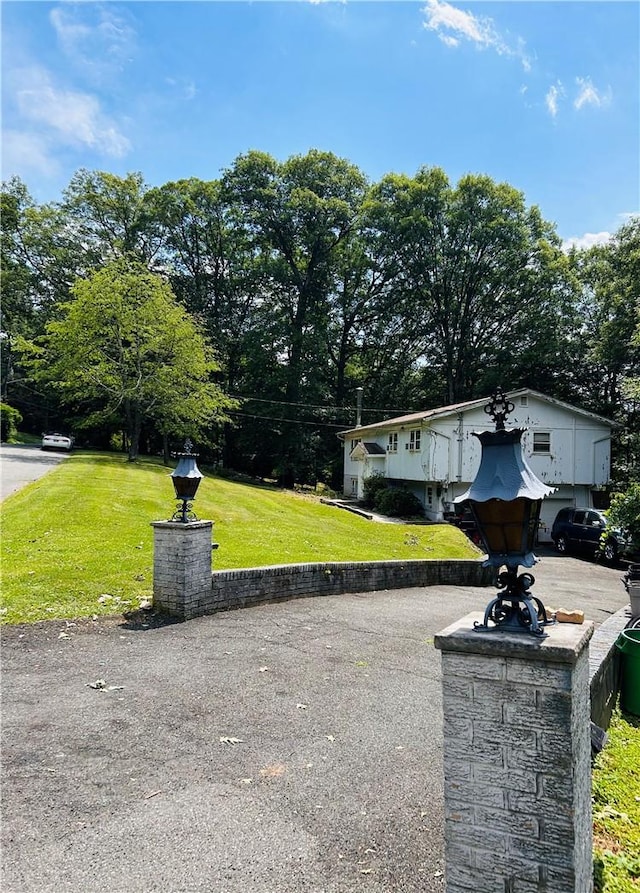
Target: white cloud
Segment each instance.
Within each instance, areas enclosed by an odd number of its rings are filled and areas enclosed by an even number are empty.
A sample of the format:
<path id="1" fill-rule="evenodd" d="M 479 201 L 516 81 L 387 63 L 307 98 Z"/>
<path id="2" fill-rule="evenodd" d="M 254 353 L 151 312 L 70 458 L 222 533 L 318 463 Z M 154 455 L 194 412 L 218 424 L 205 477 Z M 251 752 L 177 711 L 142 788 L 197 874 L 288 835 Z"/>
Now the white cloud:
<path id="1" fill-rule="evenodd" d="M 550 87 L 545 97 L 545 103 L 548 110 L 552 117 L 555 118 L 558 112 L 558 105 L 560 100 L 564 97 L 565 93 L 562 83 L 558 81 Z"/>
<path id="2" fill-rule="evenodd" d="M 589 105 L 599 108 L 608 105 L 611 99 L 610 91 L 598 90 L 593 84 L 590 78 L 575 77 L 577 92 L 573 100 L 573 106 L 578 111 Z M 558 115 L 560 102 L 566 97 L 566 90 L 559 79 L 555 84 L 551 85 L 545 97 L 545 104 L 550 115 L 554 118 Z"/>
<path id="3" fill-rule="evenodd" d="M 12 73 L 18 85 L 15 95 L 18 110 L 23 120 L 37 126 L 39 131 L 51 145 L 56 143 L 63 146 L 88 147 L 101 154 L 121 158 L 130 148 L 130 142 L 120 131 L 116 123 L 102 111 L 98 98 L 91 94 L 59 88 L 53 85 L 47 72 L 39 67 Z"/>
<path id="4" fill-rule="evenodd" d="M 480 19 L 441 0 L 429 0 L 423 10 L 425 17 L 424 27 L 437 32 L 441 29 L 447 29 L 466 39 L 479 44 L 488 46 L 493 44 L 497 39 L 490 19 Z"/>
<path id="5" fill-rule="evenodd" d="M 607 244 L 613 235 L 608 232 L 604 231 L 597 233 L 586 233 L 578 237 L 572 237 L 562 242 L 562 247 L 565 252 L 572 248 L 583 249 L 587 249 L 597 245 Z"/>
<path id="6" fill-rule="evenodd" d="M 608 105 L 611 99 L 610 90 L 607 93 L 597 89 L 593 84 L 590 78 L 586 78 L 576 77 L 576 83 L 578 87 L 578 92 L 574 102 L 574 106 L 578 111 L 587 105 L 592 105 L 596 107 L 600 107 Z"/>
<path id="7" fill-rule="evenodd" d="M 99 3 L 81 3 L 79 4 L 65 4 L 54 8 L 49 15 L 49 19 L 55 31 L 61 48 L 68 59 L 97 81 L 101 81 L 122 70 L 131 57 L 135 49 L 136 35 L 133 28 L 120 12 Z"/>
<path id="8" fill-rule="evenodd" d="M 427 5 L 421 10 L 425 18 L 423 25 L 426 29 L 435 31 L 442 42 L 451 47 L 457 47 L 463 39 L 483 49 L 491 48 L 500 55 L 519 58 L 525 70 L 530 70 L 530 61 L 526 53 L 524 41 L 519 37 L 512 44 L 496 30 L 492 19 L 474 15 L 442 0 L 427 0 Z"/>

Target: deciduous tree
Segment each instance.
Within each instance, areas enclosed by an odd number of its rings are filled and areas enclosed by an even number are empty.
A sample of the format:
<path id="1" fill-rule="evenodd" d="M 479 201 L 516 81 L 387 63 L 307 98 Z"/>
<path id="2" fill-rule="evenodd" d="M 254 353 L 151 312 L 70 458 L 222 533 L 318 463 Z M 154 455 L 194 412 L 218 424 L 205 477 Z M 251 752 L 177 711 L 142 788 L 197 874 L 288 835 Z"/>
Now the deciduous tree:
<path id="1" fill-rule="evenodd" d="M 377 245 L 376 256 L 394 283 L 396 305 L 404 320 L 406 341 L 419 344 L 425 372 L 443 380 L 448 403 L 470 398 L 491 374 L 504 381 L 503 357 L 511 357 L 510 366 L 535 333 L 539 348 L 548 334 L 559 330 L 564 322 L 561 308 L 569 290 L 558 238 L 551 227 L 543 222 L 537 208 L 526 209 L 523 194 L 507 184 L 495 183 L 489 176 L 467 175 L 453 188 L 440 168 L 423 168 L 413 177 L 389 174 L 373 189 L 366 208 L 368 228 Z M 539 358 L 530 352 L 528 359 L 532 373 Z"/>
<path id="2" fill-rule="evenodd" d="M 45 335 L 32 350 L 31 365 L 35 379 L 50 382 L 58 391 L 63 402 L 86 414 L 81 423 L 86 426 L 107 421 L 116 427 L 124 423 L 128 438 L 130 460 L 137 459 L 142 422 L 155 424 L 160 431 L 182 436 L 202 432 L 216 420 L 225 420 L 224 410 L 232 404 L 209 378 L 217 367 L 209 347 L 188 313 L 176 301 L 168 284 L 134 258 L 126 257 L 112 262 L 85 279 L 78 279 L 72 289 L 72 299 L 62 306 L 59 319 L 50 322 Z"/>

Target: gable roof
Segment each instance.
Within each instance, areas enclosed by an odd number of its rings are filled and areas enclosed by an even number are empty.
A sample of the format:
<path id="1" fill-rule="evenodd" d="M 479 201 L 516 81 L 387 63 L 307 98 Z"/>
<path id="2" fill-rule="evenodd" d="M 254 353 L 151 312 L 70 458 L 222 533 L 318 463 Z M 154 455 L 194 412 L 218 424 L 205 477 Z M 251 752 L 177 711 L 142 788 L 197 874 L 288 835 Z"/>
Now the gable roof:
<path id="1" fill-rule="evenodd" d="M 426 421 L 458 414 L 467 410 L 484 406 L 490 401 L 491 397 L 485 397 L 397 417 L 376 423 L 346 430 L 338 433 L 338 437 L 342 438 L 356 434 L 361 435 L 367 432 L 376 432 L 382 429 L 394 428 L 399 425 L 411 425 L 420 426 Z M 614 428 L 620 428 L 625 427 L 619 423 L 528 388 L 522 388 L 506 393 L 508 399 L 525 395 L 536 397 L 542 401 L 562 408 Z"/>
<path id="2" fill-rule="evenodd" d="M 386 456 L 386 450 L 377 443 L 373 442 L 363 442 L 361 441 L 354 447 L 350 455 L 354 458 L 358 458 L 368 456 Z"/>

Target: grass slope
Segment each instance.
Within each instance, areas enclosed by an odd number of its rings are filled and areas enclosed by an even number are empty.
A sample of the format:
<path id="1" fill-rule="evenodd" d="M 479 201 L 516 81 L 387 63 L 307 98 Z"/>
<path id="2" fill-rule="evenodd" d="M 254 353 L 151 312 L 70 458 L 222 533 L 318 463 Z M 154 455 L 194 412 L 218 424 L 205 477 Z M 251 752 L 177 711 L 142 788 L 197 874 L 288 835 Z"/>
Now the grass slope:
<path id="1" fill-rule="evenodd" d="M 12 623 L 109 613 L 134 607 L 152 592 L 152 520 L 166 519 L 174 509 L 170 470 L 151 459 L 132 464 L 114 454 L 76 453 L 40 480 L 6 499 L 2 506 L 3 534 L 1 550 L 3 585 L 2 620 Z M 376 523 L 319 503 L 318 499 L 272 488 L 238 483 L 206 475 L 200 486 L 195 507 L 199 517 L 214 520 L 214 538 L 221 546 L 214 554 L 215 569 L 223 569 L 300 562 L 432 558 L 478 557 L 479 553 L 459 530 L 448 525 L 417 526 Z"/>
<path id="2" fill-rule="evenodd" d="M 609 742 L 596 759 L 593 772 L 594 868 L 595 893 L 636 893 L 640 888 L 640 718 L 617 712 L 609 729 Z"/>

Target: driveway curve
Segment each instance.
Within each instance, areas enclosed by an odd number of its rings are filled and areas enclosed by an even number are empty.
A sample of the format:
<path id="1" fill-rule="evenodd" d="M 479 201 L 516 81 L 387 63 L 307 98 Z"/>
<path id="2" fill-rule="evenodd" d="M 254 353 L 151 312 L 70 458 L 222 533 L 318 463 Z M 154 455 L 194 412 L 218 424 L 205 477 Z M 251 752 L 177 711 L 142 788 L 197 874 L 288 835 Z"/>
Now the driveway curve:
<path id="1" fill-rule="evenodd" d="M 0 447 L 0 501 L 20 489 L 27 484 L 37 480 L 50 471 L 69 455 L 65 453 L 45 452 L 38 447 L 32 445 L 20 444 L 9 445 L 3 443 Z"/>
<path id="2" fill-rule="evenodd" d="M 150 615 L 69 623 L 57 621 L 3 629 L 2 783 L 3 890 L 13 893 L 107 893 L 214 891 L 218 893 L 440 893 L 444 890 L 441 689 L 440 657 L 433 647 L 433 634 L 468 612 L 482 610 L 493 594 L 492 589 L 441 587 L 344 595 L 269 604 L 172 625 Z M 627 602 L 619 571 L 565 557 L 548 556 L 536 568 L 538 596 L 551 607 L 581 608 L 598 624 Z"/>

